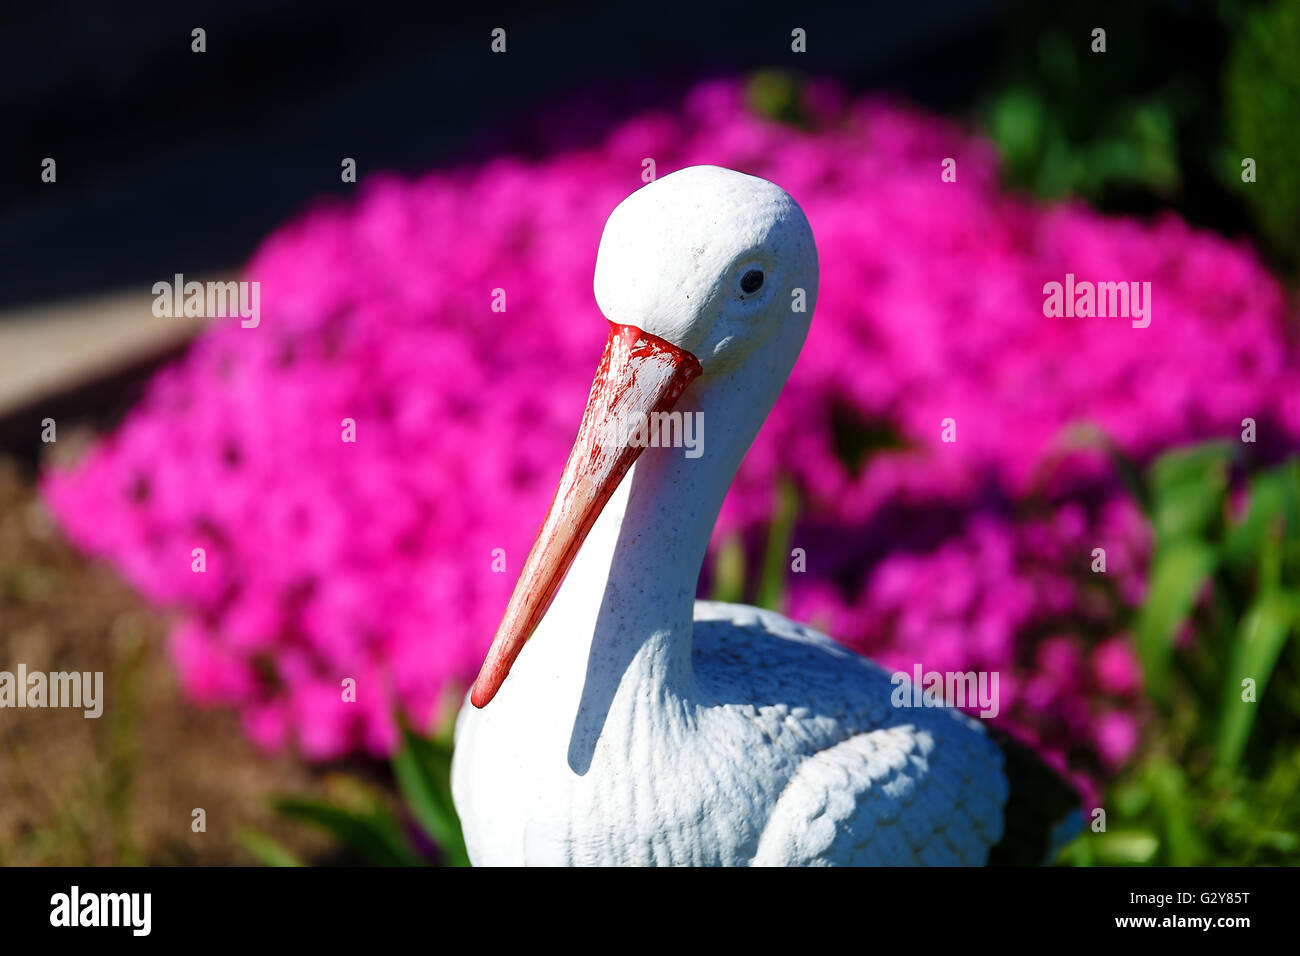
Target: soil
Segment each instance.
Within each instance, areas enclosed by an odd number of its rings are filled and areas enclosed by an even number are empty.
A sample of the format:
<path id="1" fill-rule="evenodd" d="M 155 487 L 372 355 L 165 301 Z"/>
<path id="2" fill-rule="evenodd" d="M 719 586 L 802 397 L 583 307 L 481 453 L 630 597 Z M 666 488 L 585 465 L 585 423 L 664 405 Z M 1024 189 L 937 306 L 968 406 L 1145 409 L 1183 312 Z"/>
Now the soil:
<path id="1" fill-rule="evenodd" d="M 328 838 L 299 824 L 278 818 L 268 803 L 276 795 L 320 795 L 329 784 L 328 775 L 288 755 L 267 756 L 248 743 L 232 713 L 195 709 L 182 698 L 166 650 L 167 618 L 149 609 L 109 568 L 82 558 L 65 542 L 35 492 L 30 474 L 13 459 L 0 457 L 0 670 L 15 673 L 20 662 L 29 671 L 103 671 L 105 705 L 101 718 L 88 720 L 79 709 L 0 708 L 0 865 L 252 864 L 257 861 L 240 840 L 246 827 L 269 835 L 308 863 L 333 853 Z M 204 810 L 206 830 L 195 833 L 195 809 Z"/>

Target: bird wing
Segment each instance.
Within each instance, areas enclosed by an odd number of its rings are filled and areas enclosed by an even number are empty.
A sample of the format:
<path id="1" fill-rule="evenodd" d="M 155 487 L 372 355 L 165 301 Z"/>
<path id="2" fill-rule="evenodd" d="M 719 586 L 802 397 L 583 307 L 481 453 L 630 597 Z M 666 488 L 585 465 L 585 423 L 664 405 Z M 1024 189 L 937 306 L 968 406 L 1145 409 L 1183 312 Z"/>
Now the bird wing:
<path id="1" fill-rule="evenodd" d="M 1005 785 L 995 763 L 949 740 L 937 741 L 931 732 L 905 725 L 857 734 L 804 760 L 783 791 L 762 834 L 753 865 L 983 865 L 1001 835 Z"/>
<path id="2" fill-rule="evenodd" d="M 715 661 L 746 660 L 745 668 L 725 667 L 730 675 L 748 674 L 745 699 L 759 701 L 753 721 L 774 713 L 781 718 L 771 736 L 780 746 L 798 751 L 796 765 L 775 802 L 753 857 L 753 865 L 983 865 L 1003 834 L 1003 808 L 1008 792 L 1001 751 L 977 722 L 950 708 L 896 708 L 890 703 L 893 682 L 876 664 L 835 644 L 829 637 L 774 613 L 748 607 L 698 602 L 696 609 L 696 654 Z M 795 687 L 788 680 L 790 673 L 802 676 Z M 798 726 L 781 735 L 796 717 Z"/>

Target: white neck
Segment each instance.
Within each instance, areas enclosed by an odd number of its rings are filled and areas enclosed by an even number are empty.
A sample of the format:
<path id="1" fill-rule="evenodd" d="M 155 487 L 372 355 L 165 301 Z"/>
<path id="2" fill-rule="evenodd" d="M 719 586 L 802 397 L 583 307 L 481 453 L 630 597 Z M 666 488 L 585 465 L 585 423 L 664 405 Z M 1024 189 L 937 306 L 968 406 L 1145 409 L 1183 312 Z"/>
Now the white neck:
<path id="1" fill-rule="evenodd" d="M 787 378 L 803 336 L 796 342 L 772 342 L 726 373 L 704 376 L 683 394 L 675 409 L 684 415 L 703 412 L 702 455 L 687 459 L 682 448 L 647 448 L 604 508 L 520 662 L 545 682 L 545 693 L 558 712 L 574 719 L 570 764 L 581 773 L 583 740 L 593 745 L 616 693 L 631 677 L 641 693 L 689 697 L 692 678 L 691 654 L 693 611 L 698 579 L 718 512 L 738 467 Z"/>

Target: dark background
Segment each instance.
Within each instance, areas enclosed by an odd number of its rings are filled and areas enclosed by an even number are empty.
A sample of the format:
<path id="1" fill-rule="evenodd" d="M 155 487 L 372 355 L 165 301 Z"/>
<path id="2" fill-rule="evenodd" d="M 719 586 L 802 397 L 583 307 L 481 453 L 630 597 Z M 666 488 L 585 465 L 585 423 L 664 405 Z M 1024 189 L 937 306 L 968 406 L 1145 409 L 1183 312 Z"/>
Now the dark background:
<path id="1" fill-rule="evenodd" d="M 843 77 L 855 86 L 894 87 L 931 106 L 960 106 L 996 64 L 1006 7 L 991 0 L 944 0 L 924 3 L 794 4 L 669 2 L 623 6 L 606 3 L 563 4 L 543 13 L 525 2 L 460 8 L 434 3 L 232 0 L 216 3 L 102 2 L 29 3 L 1 15 L 0 110 L 5 148 L 0 151 L 0 308 L 156 280 L 157 276 L 237 267 L 265 234 L 316 195 L 353 189 L 339 180 L 341 158 L 356 157 L 359 177 L 379 169 L 414 171 L 527 143 L 520 132 L 539 105 L 566 101 L 599 129 L 600 116 L 700 78 L 774 64 Z M 57 184 L 40 182 L 40 162 L 46 155 L 57 159 Z M 507 55 L 490 53 L 490 30 L 507 28 Z M 809 53 L 789 51 L 793 26 L 808 30 Z M 190 31 L 198 25 L 207 30 L 207 53 L 192 53 Z"/>
<path id="2" fill-rule="evenodd" d="M 962 0 L 845 3 L 663 2 L 651 4 L 569 3 L 540 11 L 531 3 L 458 6 L 385 0 L 231 0 L 189 3 L 148 0 L 116 4 L 25 1 L 0 16 L 0 309 L 145 282 L 176 272 L 201 273 L 240 265 L 265 235 L 314 196 L 353 189 L 339 180 L 341 158 L 355 157 L 359 176 L 381 169 L 413 172 L 502 149 L 529 150 L 529 124 L 562 115 L 552 126 L 575 140 L 598 135 L 603 121 L 704 77 L 774 66 L 839 77 L 853 88 L 893 90 L 923 105 L 949 112 L 979 105 L 983 91 L 1018 77 L 1037 85 L 1052 81 L 1053 54 L 1041 44 L 1048 31 L 1085 40 L 1092 25 L 1107 26 L 1110 46 L 1103 80 L 1069 88 L 1076 134 L 1087 138 L 1115 100 L 1167 88 L 1193 105 L 1179 135 L 1194 142 L 1217 135 L 1216 90 L 1187 88 L 1212 83 L 1227 40 L 1214 3 L 1191 0 L 1072 4 Z M 1190 219 L 1229 228 L 1247 222 L 1214 181 L 1188 181 L 1181 212 Z M 1136 192 L 1092 197 L 1098 205 L 1141 211 L 1177 198 Z M 46 155 L 57 159 L 57 184 L 40 182 L 40 163 Z M 490 30 L 507 28 L 508 54 L 490 53 Z M 790 30 L 807 29 L 808 53 L 791 53 Z M 207 53 L 191 53 L 191 29 L 207 30 Z"/>

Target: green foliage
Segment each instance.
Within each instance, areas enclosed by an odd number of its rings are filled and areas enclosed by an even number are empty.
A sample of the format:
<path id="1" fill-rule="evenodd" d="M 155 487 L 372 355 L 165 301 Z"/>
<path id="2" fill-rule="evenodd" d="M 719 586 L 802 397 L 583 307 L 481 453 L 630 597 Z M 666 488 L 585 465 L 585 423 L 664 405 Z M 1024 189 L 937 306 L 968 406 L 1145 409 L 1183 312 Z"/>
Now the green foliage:
<path id="1" fill-rule="evenodd" d="M 779 610 L 784 605 L 786 576 L 790 560 L 791 544 L 799 508 L 799 494 L 793 483 L 786 478 L 777 484 L 773 514 L 770 524 L 762 572 L 754 602 L 759 607 Z"/>
<path id="2" fill-rule="evenodd" d="M 1164 202 L 1173 199 L 1184 185 L 1179 133 L 1201 114 L 1200 106 L 1215 95 L 1211 80 L 1186 68 L 1187 51 L 1176 40 L 1180 17 L 1158 8 L 1129 5 L 1102 14 L 1092 9 L 1021 3 L 1008 26 L 1002 79 L 983 104 L 985 124 L 1001 152 L 1004 179 L 1045 199 L 1077 194 L 1104 205 L 1132 192 L 1145 192 Z M 1105 28 L 1106 52 L 1094 52 L 1093 29 Z M 1171 43 L 1134 43 L 1134 37 L 1167 36 Z"/>
<path id="3" fill-rule="evenodd" d="M 1074 135 L 1065 119 L 1043 92 L 1030 86 L 1014 86 L 991 100 L 987 112 L 988 131 L 1000 148 L 1004 176 L 1011 184 L 1025 187 L 1044 199 L 1076 194 L 1098 199 L 1115 186 L 1144 188 L 1164 198 L 1170 198 L 1180 184 L 1180 171 L 1177 160 L 1173 117 L 1169 106 L 1161 101 L 1128 103 L 1109 112 L 1106 123 L 1087 136 Z"/>
<path id="4" fill-rule="evenodd" d="M 1149 570 L 1149 593 L 1136 623 L 1137 646 L 1150 696 L 1159 701 L 1166 701 L 1177 630 L 1187 619 L 1213 571 L 1216 558 L 1214 549 L 1202 539 L 1221 507 L 1226 485 L 1226 446 L 1215 444 L 1159 459 L 1150 469 L 1145 497 L 1148 501 L 1157 546 Z"/>
<path id="5" fill-rule="evenodd" d="M 1248 14 L 1237 34 L 1223 77 L 1224 114 L 1227 122 L 1227 142 L 1223 157 L 1224 180 L 1245 197 L 1260 231 L 1292 268 L 1300 263 L 1300 238 L 1295 227 L 1300 218 L 1300 169 L 1295 162 L 1300 153 L 1300 0 L 1280 0 Z M 1257 162 L 1255 183 L 1241 182 L 1241 160 L 1248 156 Z"/>
<path id="6" fill-rule="evenodd" d="M 1300 217 L 1300 170 L 1292 160 L 1300 150 L 1300 0 L 1224 0 L 1203 4 L 1172 3 L 1081 5 L 1042 4 L 1024 0 L 1014 5 L 1005 25 L 1000 74 L 980 99 L 981 120 L 1000 151 L 1003 181 L 1043 198 L 1079 197 L 1104 210 L 1144 214 L 1171 207 L 1189 220 L 1234 236 L 1249 230 L 1261 238 L 1277 264 L 1292 272 L 1300 263 L 1300 237 L 1293 225 Z M 1257 160 L 1257 182 L 1243 184 L 1241 162 L 1246 156 Z M 1106 52 L 1092 50 L 1092 30 L 1106 29 Z"/>
<path id="7" fill-rule="evenodd" d="M 710 600 L 733 603 L 743 600 L 744 589 L 746 576 L 744 543 L 740 535 L 734 532 L 724 537 L 715 555 L 713 570 L 713 582 L 710 594 Z"/>
<path id="8" fill-rule="evenodd" d="M 451 792 L 452 735 L 458 694 L 451 694 L 445 702 L 439 731 L 430 738 L 418 733 L 399 717 L 402 743 L 392 762 L 392 771 L 403 806 L 399 812 L 392 807 L 385 794 L 355 778 L 336 774 L 332 779 L 334 793 L 330 799 L 284 797 L 273 802 L 278 813 L 325 831 L 334 838 L 345 860 L 387 866 L 419 866 L 434 862 L 447 866 L 469 866 L 469 860 Z M 301 865 L 293 855 L 263 833 L 248 828 L 239 834 L 244 847 L 265 865 L 286 866 Z M 422 847 L 416 828 L 431 846 Z"/>
<path id="9" fill-rule="evenodd" d="M 1245 507 L 1233 496 L 1233 449 L 1217 443 L 1168 453 L 1149 468 L 1140 489 L 1156 535 L 1147 596 L 1134 625 L 1151 709 L 1143 756 L 1111 787 L 1101 804 L 1107 815 L 1105 832 L 1086 832 L 1061 854 L 1061 861 L 1077 864 L 1159 864 L 1163 865 L 1293 863 L 1300 861 L 1300 637 L 1300 459 L 1239 481 Z"/>
<path id="10" fill-rule="evenodd" d="M 1255 716 L 1256 707 L 1241 705 L 1242 688 L 1236 683 L 1246 675 L 1256 682 L 1255 693 L 1263 693 L 1296 618 L 1296 605 L 1293 597 L 1274 592 L 1261 596 L 1246 613 L 1237 633 L 1227 671 L 1228 677 L 1224 682 L 1221 709 L 1222 716 L 1216 750 L 1216 765 L 1230 770 L 1238 764 L 1243 754 Z"/>
<path id="11" fill-rule="evenodd" d="M 1213 569 L 1214 551 L 1199 542 L 1177 542 L 1160 547 L 1154 559 L 1149 574 L 1149 596 L 1142 609 L 1136 626 L 1138 651 L 1149 693 L 1156 701 L 1164 701 L 1167 697 L 1177 632 L 1192 610 L 1195 601 Z"/>
<path id="12" fill-rule="evenodd" d="M 410 847 L 397 817 L 378 799 L 368 800 L 365 806 L 356 808 L 332 801 L 308 797 L 285 797 L 274 800 L 274 807 L 280 814 L 314 826 L 332 835 L 343 846 L 369 864 L 408 866 L 419 865 L 423 862 L 417 852 Z"/>
<path id="13" fill-rule="evenodd" d="M 455 809 L 450 786 L 452 743 L 449 730 L 442 735 L 431 739 L 419 735 L 402 721 L 403 745 L 393 760 L 393 768 L 403 800 L 430 839 L 440 848 L 445 865 L 468 866 L 469 861 L 458 816 Z"/>
<path id="14" fill-rule="evenodd" d="M 774 494 L 772 516 L 768 526 L 759 574 L 753 576 L 747 571 L 748 559 L 746 545 L 742 535 L 734 532 L 724 537 L 714 556 L 709 600 L 731 603 L 750 603 L 759 607 L 780 611 L 784 603 L 794 529 L 799 512 L 800 500 L 797 489 L 791 481 L 784 479 L 778 482 Z"/>
<path id="15" fill-rule="evenodd" d="M 249 853 L 266 866 L 285 867 L 299 867 L 304 864 L 293 852 L 269 835 L 252 827 L 244 827 L 238 833 L 239 842 Z"/>
<path id="16" fill-rule="evenodd" d="M 796 72 L 771 68 L 756 71 L 749 79 L 746 89 L 747 106 L 752 112 L 778 122 L 798 127 L 809 125 L 801 104 L 801 98 L 806 81 L 804 76 Z"/>

